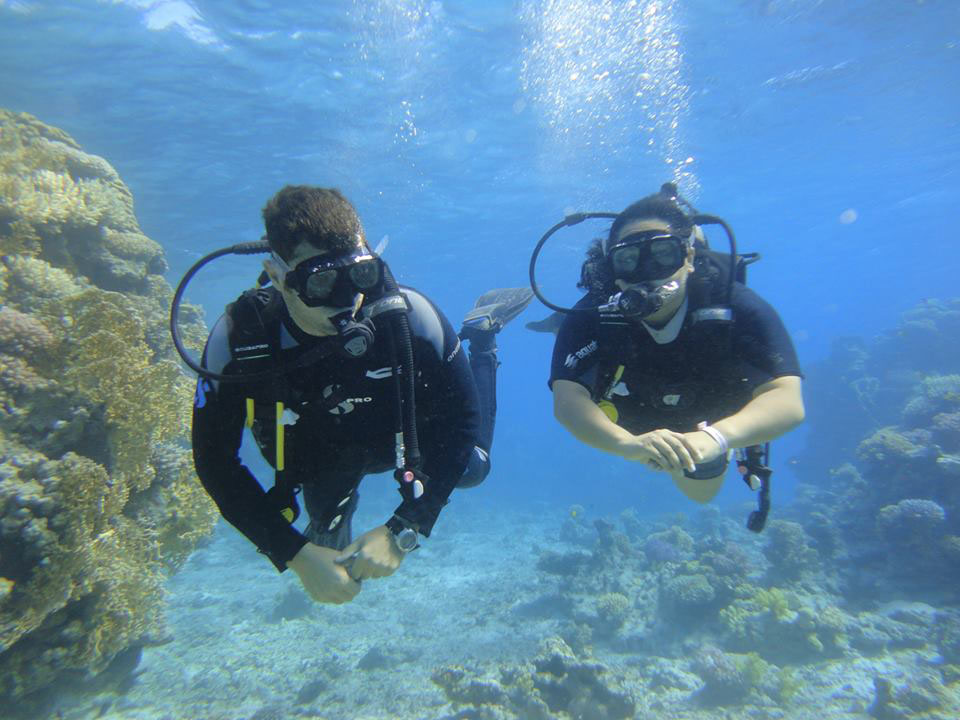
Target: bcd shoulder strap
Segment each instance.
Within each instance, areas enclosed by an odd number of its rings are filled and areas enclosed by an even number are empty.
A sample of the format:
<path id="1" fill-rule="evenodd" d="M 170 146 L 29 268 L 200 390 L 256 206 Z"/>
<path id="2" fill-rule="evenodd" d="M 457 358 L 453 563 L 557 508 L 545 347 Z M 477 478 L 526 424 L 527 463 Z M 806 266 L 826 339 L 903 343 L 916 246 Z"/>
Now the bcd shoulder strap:
<path id="1" fill-rule="evenodd" d="M 240 374 L 251 374 L 271 370 L 278 361 L 281 343 L 282 298 L 273 288 L 255 288 L 246 291 L 226 308 L 231 356 Z M 285 404 L 288 394 L 285 381 L 279 376 L 270 381 L 251 383 L 245 387 L 246 397 L 245 425 L 252 430 L 259 446 L 272 446 L 275 472 L 274 486 L 267 491 L 267 497 L 284 519 L 292 523 L 299 515 L 299 506 L 296 500 L 297 488 L 288 482 L 285 473 Z M 265 415 L 270 418 L 268 426 Z M 266 433 L 271 433 L 269 442 Z"/>
<path id="2" fill-rule="evenodd" d="M 269 288 L 247 290 L 225 309 L 228 322 L 228 334 L 232 359 L 236 362 L 241 373 L 249 373 L 258 372 L 269 368 L 279 349 L 282 300 L 277 292 Z"/>
<path id="3" fill-rule="evenodd" d="M 734 280 L 746 285 L 746 261 L 738 254 L 731 264 L 731 254 L 714 251 L 703 247 L 697 247 L 694 263 L 694 271 L 689 277 L 687 283 L 691 306 L 694 310 L 716 305 L 725 305 L 727 301 L 726 295 L 732 263 L 733 264 Z"/>

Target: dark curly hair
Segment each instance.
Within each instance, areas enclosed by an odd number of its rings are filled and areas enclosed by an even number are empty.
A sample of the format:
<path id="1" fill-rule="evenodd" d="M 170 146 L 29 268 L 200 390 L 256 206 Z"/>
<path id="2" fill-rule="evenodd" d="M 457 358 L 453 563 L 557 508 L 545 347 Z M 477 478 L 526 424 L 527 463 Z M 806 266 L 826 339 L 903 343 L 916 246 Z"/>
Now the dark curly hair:
<path id="1" fill-rule="evenodd" d="M 319 253 L 346 253 L 363 243 L 364 232 L 356 210 L 338 189 L 299 185 L 288 185 L 276 193 L 268 202 L 262 211 L 269 247 L 285 260 L 289 260 L 298 246 L 303 243 L 307 243 L 317 249 Z"/>
<path id="2" fill-rule="evenodd" d="M 659 192 L 645 197 L 631 204 L 614 219 L 606 238 L 597 238 L 589 246 L 581 270 L 581 276 L 577 286 L 589 292 L 609 295 L 615 288 L 613 275 L 605 251 L 610 242 L 615 238 L 623 227 L 631 221 L 657 219 L 666 222 L 676 234 L 686 236 L 692 231 L 693 225 L 685 212 L 681 209 L 672 195 L 666 191 L 671 187 L 666 184 Z"/>

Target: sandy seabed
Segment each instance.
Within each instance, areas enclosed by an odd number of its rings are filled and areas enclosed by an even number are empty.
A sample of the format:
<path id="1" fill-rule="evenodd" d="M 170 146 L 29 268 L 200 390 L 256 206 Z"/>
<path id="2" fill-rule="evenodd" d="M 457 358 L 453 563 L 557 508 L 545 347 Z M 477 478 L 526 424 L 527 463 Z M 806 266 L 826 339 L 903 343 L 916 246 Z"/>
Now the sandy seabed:
<path id="1" fill-rule="evenodd" d="M 508 508 L 468 499 L 449 505 L 434 533 L 392 577 L 366 583 L 353 602 L 337 607 L 310 602 L 292 571 L 281 574 L 234 529 L 222 522 L 211 538 L 168 583 L 169 643 L 145 650 L 134 682 L 122 696 L 112 693 L 81 701 L 57 714 L 56 718 L 131 720 L 278 720 L 285 717 L 336 720 L 458 720 L 525 717 L 512 710 L 452 704 L 431 677 L 440 668 L 458 664 L 479 675 L 496 676 L 499 667 L 530 663 L 546 639 L 561 634 L 570 619 L 533 610 L 545 598 L 589 592 L 589 588 L 565 588 L 565 580 L 536 568 L 543 551 L 570 551 L 559 530 L 567 511 L 557 507 Z M 696 696 L 702 686 L 683 656 L 626 650 L 624 644 L 596 642 L 589 658 L 615 674 L 636 705 L 635 718 L 727 718 L 868 719 L 877 673 L 904 681 L 920 667 L 937 661 L 932 650 L 905 650 L 876 657 L 833 660 L 797 668 L 800 688 L 784 707 L 745 705 L 705 708 Z M 389 517 L 392 497 L 364 498 L 353 523 L 357 533 Z M 670 683 L 651 683 L 650 668 L 681 679 Z M 603 720 L 604 712 L 574 715 L 559 711 L 555 717 Z"/>

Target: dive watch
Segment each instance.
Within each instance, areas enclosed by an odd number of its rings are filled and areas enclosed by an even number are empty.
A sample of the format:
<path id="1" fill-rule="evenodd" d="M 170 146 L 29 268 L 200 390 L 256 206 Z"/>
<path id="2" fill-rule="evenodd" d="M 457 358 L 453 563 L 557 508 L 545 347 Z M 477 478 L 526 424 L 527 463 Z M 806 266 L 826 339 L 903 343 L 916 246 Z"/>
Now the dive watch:
<path id="1" fill-rule="evenodd" d="M 397 547 L 402 553 L 406 554 L 419 547 L 419 536 L 416 529 L 395 515 L 385 523 L 386 527 L 391 531 L 395 543 Z"/>

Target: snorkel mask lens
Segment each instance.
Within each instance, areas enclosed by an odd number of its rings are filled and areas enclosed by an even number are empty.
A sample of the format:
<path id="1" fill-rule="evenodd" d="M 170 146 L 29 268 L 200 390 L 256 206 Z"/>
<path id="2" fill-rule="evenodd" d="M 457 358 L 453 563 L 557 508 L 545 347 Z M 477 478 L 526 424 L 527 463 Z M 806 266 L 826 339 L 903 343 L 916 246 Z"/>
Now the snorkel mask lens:
<path id="1" fill-rule="evenodd" d="M 322 301 L 328 298 L 332 292 L 337 280 L 338 274 L 336 270 L 328 270 L 310 273 L 303 284 L 303 288 L 302 292 L 296 288 L 292 288 L 298 292 L 305 304 L 311 305 L 311 301 Z M 289 276 L 286 284 L 291 285 Z"/>
<path id="2" fill-rule="evenodd" d="M 377 258 L 371 257 L 367 259 L 360 260 L 349 267 L 348 272 L 351 280 L 357 289 L 363 291 L 367 291 L 380 284 L 382 274 L 380 262 Z"/>
<path id="3" fill-rule="evenodd" d="M 368 293 L 381 284 L 383 276 L 380 259 L 368 252 L 339 257 L 321 256 L 310 258 L 298 264 L 296 268 L 288 271 L 285 278 L 285 284 L 298 295 L 302 302 L 309 307 L 330 306 L 346 306 L 352 304 L 354 295 L 358 293 Z"/>
<path id="4" fill-rule="evenodd" d="M 669 277 L 682 267 L 686 259 L 688 246 L 686 239 L 660 231 L 646 231 L 631 234 L 623 238 L 609 252 L 611 269 L 615 278 L 630 283 L 635 283 L 663 279 Z"/>

